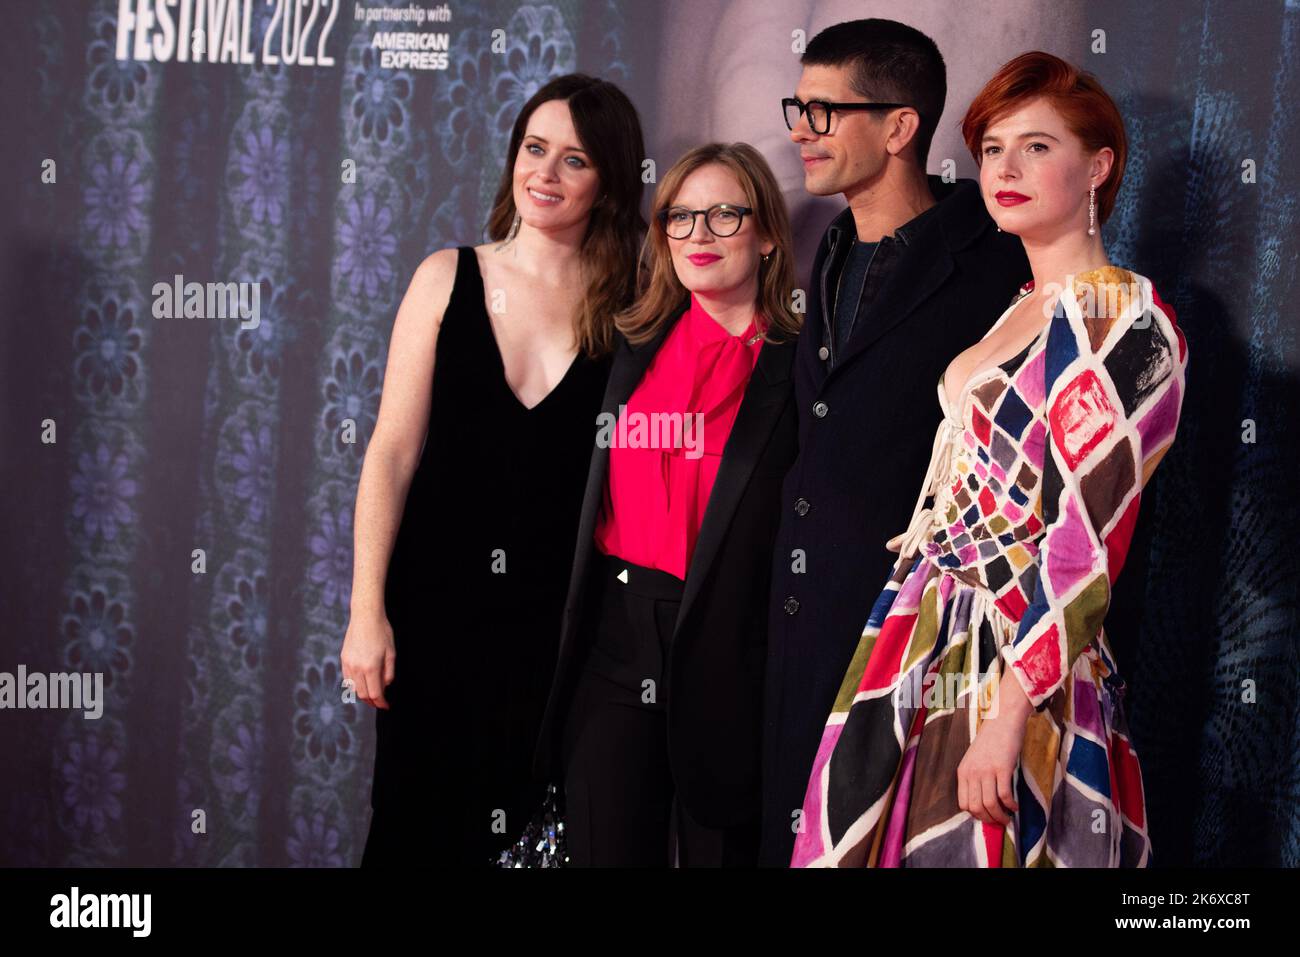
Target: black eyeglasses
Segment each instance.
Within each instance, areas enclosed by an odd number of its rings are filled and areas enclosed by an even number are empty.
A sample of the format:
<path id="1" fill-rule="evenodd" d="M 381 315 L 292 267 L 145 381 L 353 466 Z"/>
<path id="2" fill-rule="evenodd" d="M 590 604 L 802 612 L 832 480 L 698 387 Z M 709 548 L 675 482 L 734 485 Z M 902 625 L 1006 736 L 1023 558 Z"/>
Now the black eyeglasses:
<path id="1" fill-rule="evenodd" d="M 816 134 L 825 134 L 829 131 L 830 115 L 833 110 L 846 111 L 880 111 L 907 107 L 911 109 L 910 104 L 869 102 L 833 102 L 822 100 L 813 100 L 805 103 L 797 98 L 790 97 L 781 99 L 785 121 L 789 129 L 793 130 L 800 117 L 806 113 L 811 131 Z"/>
<path id="2" fill-rule="evenodd" d="M 659 211 L 656 218 L 669 237 L 675 239 L 685 239 L 693 234 L 697 217 L 703 215 L 708 228 L 715 236 L 726 237 L 734 234 L 739 230 L 745 215 L 754 213 L 752 208 L 724 203 L 712 205 L 708 210 L 690 210 L 683 206 L 675 206 Z"/>

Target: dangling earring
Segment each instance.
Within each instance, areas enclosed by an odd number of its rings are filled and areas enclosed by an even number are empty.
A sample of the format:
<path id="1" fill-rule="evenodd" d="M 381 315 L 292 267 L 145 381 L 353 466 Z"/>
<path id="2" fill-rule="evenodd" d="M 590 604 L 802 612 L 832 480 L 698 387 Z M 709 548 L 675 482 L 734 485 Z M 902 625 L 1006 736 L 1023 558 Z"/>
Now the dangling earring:
<path id="1" fill-rule="evenodd" d="M 503 242 L 509 242 L 516 238 L 520 229 L 522 218 L 520 213 L 516 212 L 514 219 L 506 237 Z"/>
<path id="2" fill-rule="evenodd" d="M 996 228 L 998 233 L 1002 232 L 1002 231 L 999 225 Z"/>
<path id="3" fill-rule="evenodd" d="M 1090 186 L 1089 213 L 1089 222 L 1088 235 L 1092 236 L 1096 234 L 1095 222 L 1096 218 L 1095 196 L 1096 188 L 1095 184 Z"/>

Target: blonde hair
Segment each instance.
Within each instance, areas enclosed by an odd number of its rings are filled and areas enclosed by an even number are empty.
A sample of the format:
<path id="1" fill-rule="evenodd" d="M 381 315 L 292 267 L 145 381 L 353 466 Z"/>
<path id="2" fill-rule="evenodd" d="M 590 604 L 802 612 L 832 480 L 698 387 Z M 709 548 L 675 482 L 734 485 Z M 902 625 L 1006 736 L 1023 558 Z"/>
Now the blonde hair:
<path id="1" fill-rule="evenodd" d="M 775 245 L 766 262 L 760 262 L 757 302 L 758 327 L 768 342 L 796 338 L 803 320 L 792 308 L 792 295 L 795 283 L 793 244 L 788 214 L 775 177 L 762 155 L 748 143 L 710 143 L 689 150 L 663 176 L 655 193 L 651 221 L 671 205 L 686 178 L 697 169 L 715 163 L 731 171 L 744 192 L 758 233 Z M 634 303 L 614 318 L 617 327 L 631 343 L 639 344 L 654 338 L 662 326 L 679 312 L 690 295 L 676 275 L 666 233 L 656 224 L 650 227 L 644 241 L 639 266 L 638 288 L 643 290 Z"/>

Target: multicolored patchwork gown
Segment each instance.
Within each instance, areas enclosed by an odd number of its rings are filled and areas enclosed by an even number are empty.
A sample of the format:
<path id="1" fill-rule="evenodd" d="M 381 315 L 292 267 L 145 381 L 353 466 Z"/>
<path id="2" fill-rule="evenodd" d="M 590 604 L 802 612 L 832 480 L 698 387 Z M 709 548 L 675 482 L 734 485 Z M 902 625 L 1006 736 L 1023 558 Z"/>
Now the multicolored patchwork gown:
<path id="1" fill-rule="evenodd" d="M 937 395 L 943 412 L 929 469 L 909 529 L 887 544 L 901 556 L 871 612 L 824 731 L 807 789 L 791 866 L 1147 866 L 1150 854 L 1141 771 L 1122 705 L 1124 686 L 1102 624 L 1113 584 L 1126 558 L 1143 487 L 1174 439 L 1184 390 L 1187 347 L 1174 315 L 1145 277 L 1110 266 L 1078 276 L 1056 301 L 1053 318 L 1021 355 L 970 377 L 954 409 L 940 378 Z M 1033 704 L 1013 785 L 1017 804 L 1010 826 L 984 824 L 958 806 L 957 769 L 993 701 L 993 692 L 1008 666 Z"/>

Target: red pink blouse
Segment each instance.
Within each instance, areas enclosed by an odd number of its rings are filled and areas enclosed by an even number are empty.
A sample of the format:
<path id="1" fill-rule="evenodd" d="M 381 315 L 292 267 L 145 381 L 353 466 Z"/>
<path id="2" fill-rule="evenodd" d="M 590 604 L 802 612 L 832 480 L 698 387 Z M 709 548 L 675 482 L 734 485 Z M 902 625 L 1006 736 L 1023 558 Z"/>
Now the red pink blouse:
<path id="1" fill-rule="evenodd" d="M 692 293 L 689 306 L 665 340 L 620 414 L 611 443 L 609 470 L 602 510 L 594 537 L 600 551 L 685 579 L 722 455 L 762 345 L 755 318 L 739 336 L 733 336 L 706 311 Z"/>

